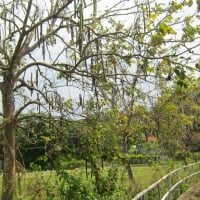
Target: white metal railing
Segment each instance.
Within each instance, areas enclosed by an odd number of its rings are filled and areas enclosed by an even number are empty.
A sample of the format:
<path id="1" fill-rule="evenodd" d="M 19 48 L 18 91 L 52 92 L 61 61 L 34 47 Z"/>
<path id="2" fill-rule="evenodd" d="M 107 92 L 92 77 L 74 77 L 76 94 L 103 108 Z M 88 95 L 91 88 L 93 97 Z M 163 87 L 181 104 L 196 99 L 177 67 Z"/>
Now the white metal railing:
<path id="1" fill-rule="evenodd" d="M 197 177 L 197 175 L 200 175 L 200 162 L 196 162 L 198 163 L 193 163 L 177 169 L 164 176 L 156 182 L 151 185 L 146 189 L 141 192 L 135 196 L 132 200 L 170 200 L 177 199 L 173 197 L 177 196 L 176 197 L 180 196 L 181 192 L 181 184 L 187 181 L 192 178 Z M 175 196 L 172 195 L 174 195 L 173 192 L 177 189 Z"/>
<path id="2" fill-rule="evenodd" d="M 196 172 L 186 177 L 179 181 L 168 190 L 162 198 L 161 200 L 165 200 L 171 196 L 171 194 L 175 188 L 176 189 L 179 185 L 180 187 L 180 184 L 195 176 L 200 174 L 200 171 Z"/>

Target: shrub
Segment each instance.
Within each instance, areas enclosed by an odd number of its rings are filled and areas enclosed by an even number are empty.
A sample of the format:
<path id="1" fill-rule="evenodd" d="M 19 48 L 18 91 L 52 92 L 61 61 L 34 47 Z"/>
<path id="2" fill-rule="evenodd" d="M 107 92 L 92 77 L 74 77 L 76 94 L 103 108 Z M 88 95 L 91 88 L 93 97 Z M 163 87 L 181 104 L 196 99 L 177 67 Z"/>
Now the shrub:
<path id="1" fill-rule="evenodd" d="M 200 152 L 196 152 L 192 153 L 192 159 L 196 162 L 200 160 Z"/>
<path id="2" fill-rule="evenodd" d="M 94 200 L 96 199 L 94 195 L 94 187 L 88 182 L 82 180 L 80 175 L 78 176 L 70 174 L 64 171 L 58 173 L 59 179 L 60 181 L 58 187 L 60 196 L 62 200 Z"/>
<path id="3" fill-rule="evenodd" d="M 156 155 L 149 154 L 147 155 L 139 154 L 135 155 L 137 154 L 132 154 L 130 155 L 129 156 L 129 160 L 131 164 L 149 164 L 151 162 L 156 161 L 157 157 L 156 159 Z"/>
<path id="4" fill-rule="evenodd" d="M 113 166 L 115 167 L 111 167 L 108 172 L 107 176 L 100 176 L 100 177 L 97 183 L 96 184 L 97 190 L 99 195 L 100 194 L 108 194 L 110 195 L 115 192 L 116 188 L 116 186 L 118 178 L 118 171 L 117 167 Z"/>

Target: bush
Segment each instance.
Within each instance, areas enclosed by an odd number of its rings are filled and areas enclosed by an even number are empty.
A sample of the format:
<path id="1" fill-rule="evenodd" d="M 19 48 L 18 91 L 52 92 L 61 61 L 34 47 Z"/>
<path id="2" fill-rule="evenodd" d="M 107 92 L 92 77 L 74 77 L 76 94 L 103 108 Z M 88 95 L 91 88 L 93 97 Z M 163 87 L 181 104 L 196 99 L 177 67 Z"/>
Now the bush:
<path id="1" fill-rule="evenodd" d="M 112 166 L 105 175 L 100 175 L 98 180 L 90 179 L 86 180 L 80 170 L 80 173 L 72 174 L 62 170 L 58 172 L 58 176 L 59 180 L 57 183 L 56 187 L 58 192 L 57 193 L 57 198 L 61 199 L 62 200 L 107 200 L 124 199 L 125 195 L 121 188 L 121 186 L 119 190 L 117 183 L 118 183 L 118 168 L 114 166 Z M 55 193 L 50 193 L 49 191 L 48 195 L 48 199 L 54 199 L 55 197 Z"/>
<path id="2" fill-rule="evenodd" d="M 137 154 L 131 154 L 133 155 L 129 155 L 129 160 L 130 164 L 148 164 L 153 162 L 156 161 L 157 158 L 156 155 L 149 154 L 147 155 L 139 154 L 135 155 Z"/>
<path id="3" fill-rule="evenodd" d="M 200 160 L 200 152 L 196 152 L 192 153 L 192 159 L 196 162 Z"/>
<path id="4" fill-rule="evenodd" d="M 88 182 L 82 180 L 80 175 L 76 176 L 77 175 L 72 175 L 64 171 L 58 173 L 59 179 L 60 181 L 58 187 L 60 196 L 62 200 L 94 200 L 96 199 L 94 195 L 94 187 Z"/>
<path id="5" fill-rule="evenodd" d="M 115 192 L 116 188 L 116 186 L 118 178 L 118 171 L 117 167 L 114 166 L 110 168 L 108 172 L 107 176 L 100 176 L 100 177 L 97 183 L 96 184 L 97 190 L 99 195 L 100 194 L 105 194 L 103 195 L 107 194 L 110 195 Z"/>
<path id="6" fill-rule="evenodd" d="M 73 158 L 65 162 L 64 163 L 63 165 L 65 169 L 70 169 L 81 168 L 79 167 L 84 166 L 85 162 L 84 160 L 80 160 L 74 159 Z"/>
<path id="7" fill-rule="evenodd" d="M 183 160 L 186 165 L 188 163 L 188 159 L 191 157 L 191 153 L 189 151 L 183 150 L 181 151 L 179 151 L 175 153 L 175 159 L 179 161 Z"/>

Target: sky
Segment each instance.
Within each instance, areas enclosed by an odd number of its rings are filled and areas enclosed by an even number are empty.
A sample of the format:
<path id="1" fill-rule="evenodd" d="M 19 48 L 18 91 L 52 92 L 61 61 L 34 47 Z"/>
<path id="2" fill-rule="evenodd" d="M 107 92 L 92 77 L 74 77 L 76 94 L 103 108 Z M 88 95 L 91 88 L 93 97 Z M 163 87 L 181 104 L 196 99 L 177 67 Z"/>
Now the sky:
<path id="1" fill-rule="evenodd" d="M 104 11 L 105 10 L 109 10 L 114 4 L 117 5 L 119 1 L 120 2 L 122 2 L 116 7 L 121 9 L 123 6 L 128 7 L 133 4 L 133 1 L 131 0 L 102 0 L 101 3 L 98 3 L 97 8 L 98 9 L 97 12 L 99 15 L 102 15 Z M 60 93 L 65 99 L 70 98 L 74 99 L 78 99 L 81 92 L 81 94 L 84 92 L 74 87 L 68 87 L 67 89 L 63 87 L 61 87 L 58 89 Z M 129 25 L 132 20 L 131 15 L 121 15 L 114 19 L 121 20 L 128 25 Z M 184 15 L 190 14 L 195 12 L 196 8 L 196 4 L 193 4 L 193 5 L 190 9 L 186 8 L 185 9 L 183 12 L 184 13 L 177 13 L 177 15 L 185 14 Z M 86 17 L 91 15 L 91 8 L 84 11 Z M 144 87 L 148 90 L 150 89 L 150 90 L 152 89 L 150 85 L 146 84 Z M 164 2 L 166 3 L 168 1 L 169 3 L 169 0 L 159 0 L 159 2 L 159 3 Z M 128 11 L 130 11 L 130 13 L 135 11 L 136 8 L 132 8 Z M 55 54 L 56 56 L 57 51 L 55 48 L 53 54 Z M 50 76 L 51 72 L 49 72 L 51 71 L 47 72 L 47 75 Z M 39 59 L 41 57 L 41 53 L 39 53 L 38 56 Z M 158 1 L 155 1 L 153 0 L 151 1 L 157 3 Z M 138 0 L 138 2 L 142 2 L 142 0 Z M 58 81 L 61 85 L 63 83 L 59 81 Z M 124 12 L 128 12 L 125 9 Z M 56 77 L 51 77 L 54 78 Z M 180 26 L 182 26 L 181 24 Z"/>

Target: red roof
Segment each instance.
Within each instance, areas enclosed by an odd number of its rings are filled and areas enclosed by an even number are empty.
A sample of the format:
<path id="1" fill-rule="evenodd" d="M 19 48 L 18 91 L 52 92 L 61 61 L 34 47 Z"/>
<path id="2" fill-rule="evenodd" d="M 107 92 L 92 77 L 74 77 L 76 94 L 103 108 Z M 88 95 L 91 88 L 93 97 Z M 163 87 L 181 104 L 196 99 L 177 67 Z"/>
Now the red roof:
<path id="1" fill-rule="evenodd" d="M 156 137 L 152 136 L 147 136 L 147 141 L 150 142 L 155 142 L 156 141 Z"/>

